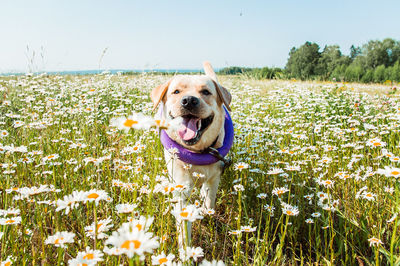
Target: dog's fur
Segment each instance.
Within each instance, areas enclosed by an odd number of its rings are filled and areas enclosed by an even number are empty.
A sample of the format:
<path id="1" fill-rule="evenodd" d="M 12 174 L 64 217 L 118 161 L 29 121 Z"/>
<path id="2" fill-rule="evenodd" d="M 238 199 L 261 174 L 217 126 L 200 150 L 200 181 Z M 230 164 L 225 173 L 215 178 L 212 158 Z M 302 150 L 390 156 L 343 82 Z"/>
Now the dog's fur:
<path id="1" fill-rule="evenodd" d="M 213 115 L 212 123 L 206 128 L 198 141 L 193 144 L 187 144 L 179 135 L 176 128 L 170 128 L 166 131 L 169 137 L 185 148 L 194 152 L 201 152 L 211 146 L 218 148 L 222 146 L 225 134 L 224 130 L 225 112 L 223 105 L 230 111 L 229 105 L 231 101 L 231 96 L 227 89 L 223 87 L 218 83 L 216 75 L 208 61 L 203 63 L 206 75 L 179 75 L 175 76 L 163 84 L 154 89 L 151 93 L 151 97 L 155 109 L 160 103 L 164 105 L 162 115 L 164 119 L 172 119 L 188 115 L 193 115 L 201 119 L 205 119 Z M 166 150 L 164 150 L 168 171 L 175 183 L 189 185 L 190 192 L 194 185 L 202 185 L 201 194 L 204 199 L 204 204 L 206 208 L 214 208 L 216 195 L 221 176 L 223 169 L 223 164 L 221 161 L 208 165 L 194 165 L 189 169 L 184 168 L 185 163 L 177 159 L 172 161 L 171 154 Z M 196 97 L 199 101 L 198 107 L 193 110 L 188 110 L 182 106 L 182 99 L 185 97 Z M 200 181 L 193 177 L 194 172 L 205 175 Z M 186 204 L 186 199 L 184 195 L 179 204 L 179 208 Z M 182 226 L 181 224 L 180 242 L 185 241 Z M 188 241 L 190 241 L 190 222 L 187 227 L 188 231 Z"/>

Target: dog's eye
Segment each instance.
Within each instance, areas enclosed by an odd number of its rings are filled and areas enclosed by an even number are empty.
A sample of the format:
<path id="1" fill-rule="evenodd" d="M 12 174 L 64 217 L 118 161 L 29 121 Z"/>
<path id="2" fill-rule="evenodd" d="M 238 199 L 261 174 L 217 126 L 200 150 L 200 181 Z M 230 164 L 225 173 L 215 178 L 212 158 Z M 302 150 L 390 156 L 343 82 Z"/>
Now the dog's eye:
<path id="1" fill-rule="evenodd" d="M 200 92 L 204 95 L 211 95 L 211 92 L 207 90 L 203 90 Z"/>
<path id="2" fill-rule="evenodd" d="M 179 90 L 175 90 L 173 93 L 174 94 L 179 94 L 181 92 Z"/>

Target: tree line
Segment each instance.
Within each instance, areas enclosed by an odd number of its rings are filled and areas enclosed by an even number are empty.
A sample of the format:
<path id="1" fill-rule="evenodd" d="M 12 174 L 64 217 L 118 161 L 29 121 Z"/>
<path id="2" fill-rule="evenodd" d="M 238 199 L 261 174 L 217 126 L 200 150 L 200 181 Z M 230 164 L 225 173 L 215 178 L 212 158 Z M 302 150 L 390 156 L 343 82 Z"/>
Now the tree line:
<path id="1" fill-rule="evenodd" d="M 236 74 L 240 73 L 252 76 L 256 78 L 294 78 L 304 80 L 316 79 L 319 80 L 331 80 L 357 82 L 365 82 L 363 83 L 393 81 L 400 82 L 400 42 L 391 38 L 387 38 L 382 41 L 378 40 L 372 40 L 361 46 L 350 46 L 350 55 L 344 55 L 341 51 L 339 45 L 327 45 L 321 50 L 320 46 L 316 43 L 306 42 L 298 48 L 294 47 L 290 50 L 288 59 L 285 68 L 271 68 L 267 67 L 261 68 L 252 68 L 230 67 L 219 70 L 220 74 Z"/>

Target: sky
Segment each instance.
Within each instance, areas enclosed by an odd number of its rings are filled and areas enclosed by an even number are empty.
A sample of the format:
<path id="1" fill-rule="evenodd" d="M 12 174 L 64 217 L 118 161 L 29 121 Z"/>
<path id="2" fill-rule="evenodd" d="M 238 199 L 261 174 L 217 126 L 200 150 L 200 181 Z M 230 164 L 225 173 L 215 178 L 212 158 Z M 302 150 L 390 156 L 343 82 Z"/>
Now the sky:
<path id="1" fill-rule="evenodd" d="M 326 45 L 339 44 L 343 53 L 348 54 L 351 45 L 361 45 L 371 40 L 389 38 L 400 39 L 400 1 L 338 0 L 333 1 L 313 0 L 238 1 L 210 0 L 193 1 L 189 0 L 132 1 L 72 0 L 64 1 L 46 0 L 5 0 L 0 2 L 0 72 L 19 71 L 28 71 L 30 67 L 40 71 L 117 69 L 200 69 L 204 60 L 210 61 L 215 68 L 230 66 L 263 67 L 284 67 L 291 47 L 298 47 L 307 41 L 316 42 L 322 48 Z"/>

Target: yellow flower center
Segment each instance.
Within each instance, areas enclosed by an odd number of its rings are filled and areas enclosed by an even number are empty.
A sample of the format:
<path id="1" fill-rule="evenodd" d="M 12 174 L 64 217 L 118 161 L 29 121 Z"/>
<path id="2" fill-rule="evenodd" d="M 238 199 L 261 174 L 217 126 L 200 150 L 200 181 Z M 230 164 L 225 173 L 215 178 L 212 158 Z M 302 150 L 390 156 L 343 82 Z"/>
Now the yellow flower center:
<path id="1" fill-rule="evenodd" d="M 127 127 L 131 127 L 135 124 L 138 124 L 138 121 L 130 120 L 132 119 L 127 119 L 124 123 L 123 125 Z"/>
<path id="2" fill-rule="evenodd" d="M 62 237 L 58 238 L 54 241 L 55 244 L 59 244 L 60 242 L 61 241 L 65 239 Z"/>
<path id="3" fill-rule="evenodd" d="M 158 261 L 160 265 L 164 263 L 168 262 L 168 261 L 165 257 L 158 260 Z"/>
<path id="4" fill-rule="evenodd" d="M 381 146 L 381 143 L 378 142 L 374 142 L 373 145 L 376 146 Z"/>
<path id="5" fill-rule="evenodd" d="M 89 253 L 83 257 L 83 259 L 90 260 L 94 259 L 94 255 L 95 254 Z"/>
<path id="6" fill-rule="evenodd" d="M 394 175 L 399 175 L 400 173 L 399 171 L 392 171 L 391 174 Z"/>
<path id="7" fill-rule="evenodd" d="M 96 193 L 92 193 L 87 196 L 87 197 L 91 199 L 95 199 L 99 197 L 100 196 Z"/>
<path id="8" fill-rule="evenodd" d="M 136 227 L 139 231 L 141 231 L 143 226 L 141 224 L 137 224 Z"/>
<path id="9" fill-rule="evenodd" d="M 180 216 L 185 217 L 185 218 L 189 216 L 188 215 L 189 213 L 184 211 L 180 213 Z"/>
<path id="10" fill-rule="evenodd" d="M 121 248 L 128 249 L 130 248 L 130 244 L 132 243 L 134 244 L 134 248 L 136 249 L 140 248 L 141 244 L 141 242 L 137 240 L 126 240 L 121 246 Z"/>
<path id="11" fill-rule="evenodd" d="M 15 222 L 15 220 L 14 220 L 10 219 L 12 220 L 8 220 L 7 219 L 6 224 L 10 224 Z"/>

